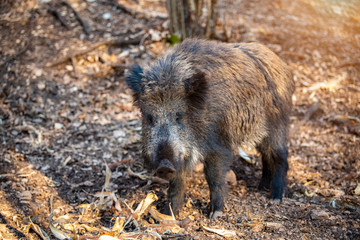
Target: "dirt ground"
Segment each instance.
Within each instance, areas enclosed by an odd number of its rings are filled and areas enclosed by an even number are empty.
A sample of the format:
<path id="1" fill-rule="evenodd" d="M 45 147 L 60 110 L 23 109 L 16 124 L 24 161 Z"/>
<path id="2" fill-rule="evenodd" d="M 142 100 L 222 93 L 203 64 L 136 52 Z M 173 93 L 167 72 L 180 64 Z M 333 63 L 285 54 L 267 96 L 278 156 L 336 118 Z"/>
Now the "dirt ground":
<path id="1" fill-rule="evenodd" d="M 124 82 L 125 68 L 136 63 L 147 65 L 169 47 L 166 42 L 167 30 L 166 1 L 149 0 L 121 1 L 67 0 L 69 2 L 38 0 L 0 2 L 0 239 L 64 239 L 65 235 L 72 239 L 122 239 L 222 239 L 221 233 L 212 233 L 207 228 L 228 230 L 228 238 L 245 239 L 360 239 L 360 14 L 360 0 L 314 0 L 220 0 L 220 17 L 231 33 L 230 42 L 257 41 L 268 46 L 290 65 L 296 83 L 291 120 L 288 189 L 286 196 L 280 204 L 268 200 L 268 193 L 258 192 L 256 186 L 260 179 L 261 167 L 258 154 L 251 149 L 246 150 L 251 161 L 237 157 L 232 168 L 236 175 L 229 187 L 226 214 L 215 220 L 208 220 L 209 191 L 201 169 L 191 174 L 186 195 L 186 204 L 177 220 L 158 219 L 147 210 L 141 213 L 140 202 L 150 193 L 156 194 L 159 199 L 151 204 L 161 211 L 165 201 L 167 185 L 144 170 L 140 153 L 140 115 Z"/>

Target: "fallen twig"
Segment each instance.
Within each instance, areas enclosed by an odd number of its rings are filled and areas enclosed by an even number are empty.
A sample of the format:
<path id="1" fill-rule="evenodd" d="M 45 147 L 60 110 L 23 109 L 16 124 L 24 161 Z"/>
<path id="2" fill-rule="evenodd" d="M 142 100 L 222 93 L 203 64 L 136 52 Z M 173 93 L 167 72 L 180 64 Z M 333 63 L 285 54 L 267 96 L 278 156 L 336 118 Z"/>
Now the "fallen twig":
<path id="1" fill-rule="evenodd" d="M 223 237 L 227 238 L 231 238 L 236 236 L 236 232 L 234 231 L 222 229 L 209 228 L 209 227 L 202 226 L 203 229 L 210 232 L 215 233 Z"/>
<path id="2" fill-rule="evenodd" d="M 135 17 L 139 17 L 139 15 L 141 15 L 147 18 L 154 18 L 154 17 L 162 20 L 166 20 L 167 18 L 167 16 L 157 12 L 157 13 L 152 12 L 152 14 L 146 13 L 147 12 L 142 12 L 129 8 L 124 5 L 113 0 L 109 0 L 111 1 L 102 1 L 103 4 L 106 4 L 111 5 L 116 8 L 124 12 L 125 13 Z"/>
<path id="3" fill-rule="evenodd" d="M 356 117 L 349 116 L 343 115 L 337 115 L 329 119 L 329 121 L 335 124 L 342 124 L 346 125 L 346 126 L 350 132 L 356 135 L 360 136 L 360 119 Z"/>
<path id="4" fill-rule="evenodd" d="M 67 24 L 65 20 L 61 15 L 60 12 L 56 9 L 52 8 L 47 10 L 61 23 L 62 27 L 63 26 L 67 29 L 69 30 L 70 28 L 68 24 Z"/>
<path id="5" fill-rule="evenodd" d="M 42 144 L 43 140 L 43 136 L 42 132 L 44 131 L 40 130 L 37 130 L 34 126 L 30 125 L 24 125 L 22 126 L 18 126 L 14 128 L 20 131 L 26 131 L 31 132 L 31 131 L 35 133 L 37 136 L 37 138 L 36 143 L 38 144 Z"/>
<path id="6" fill-rule="evenodd" d="M 41 238 L 46 240 L 50 240 L 50 238 L 45 231 L 41 228 L 40 227 L 39 225 L 33 223 L 30 217 L 29 218 L 29 227 L 33 229 Z"/>
<path id="7" fill-rule="evenodd" d="M 165 240 L 166 239 L 174 239 L 172 238 L 178 239 L 178 238 L 182 239 L 187 235 L 183 234 L 169 234 L 171 235 L 167 234 L 163 234 L 162 236 L 161 234 L 161 238 Z"/>
<path id="8" fill-rule="evenodd" d="M 65 0 L 63 0 L 62 3 L 72 10 L 74 13 L 76 18 L 79 22 L 83 29 L 86 35 L 90 35 L 91 30 L 90 27 L 87 22 L 83 20 L 79 13 L 74 9 L 70 3 Z"/>
<path id="9" fill-rule="evenodd" d="M 89 75 L 94 78 L 99 77 L 104 77 L 110 73 L 111 73 L 115 70 L 120 71 L 122 71 L 129 67 L 129 65 L 125 64 L 119 64 L 114 63 L 110 64 L 107 64 L 104 70 L 103 70 L 90 74 Z"/>
<path id="10" fill-rule="evenodd" d="M 135 39 L 130 39 L 126 40 L 122 39 L 115 39 L 107 40 L 100 42 L 96 43 L 88 48 L 86 49 L 75 51 L 58 60 L 55 61 L 45 66 L 48 67 L 53 67 L 71 60 L 71 58 L 75 58 L 75 57 L 83 55 L 92 51 L 96 49 L 101 46 L 106 45 L 116 46 L 119 47 L 129 45 L 135 45 L 140 43 L 142 36 Z"/>
<path id="11" fill-rule="evenodd" d="M 77 66 L 76 65 L 76 61 L 74 57 L 71 57 L 70 60 L 71 60 L 71 64 L 72 64 L 75 75 L 76 76 L 78 76 Z"/>
<path id="12" fill-rule="evenodd" d="M 116 167 L 123 165 L 127 163 L 129 163 L 134 159 L 130 158 L 126 158 L 119 161 L 110 163 L 109 164 L 110 169 L 114 170 Z"/>
<path id="13" fill-rule="evenodd" d="M 130 167 L 128 167 L 127 170 L 130 176 L 136 177 L 142 180 L 146 180 L 150 177 L 145 175 L 144 175 L 140 173 L 136 173 L 132 171 Z"/>
<path id="14" fill-rule="evenodd" d="M 346 62 L 338 65 L 337 68 L 341 68 L 346 67 L 359 65 L 360 67 L 360 61 L 353 61 L 351 62 Z"/>
<path id="15" fill-rule="evenodd" d="M 161 184 L 167 184 L 170 182 L 167 180 L 163 179 L 156 176 L 152 176 L 144 175 L 140 173 L 136 173 L 132 171 L 130 167 L 129 166 L 127 170 L 129 174 L 129 175 L 133 177 L 136 177 L 142 180 L 149 180 L 153 182 L 155 182 Z"/>
<path id="16" fill-rule="evenodd" d="M 107 4 L 111 5 L 127 14 L 132 15 L 136 15 L 137 13 L 136 11 L 132 10 L 129 8 L 128 8 L 122 4 L 119 3 L 115 1 L 102 1 L 103 4 Z"/>
<path id="17" fill-rule="evenodd" d="M 192 220 L 188 217 L 182 220 L 176 220 L 174 216 L 172 216 L 160 213 L 161 212 L 157 211 L 155 206 L 152 206 L 149 210 L 150 215 L 157 221 L 161 223 L 163 225 L 173 225 L 175 224 L 181 227 L 181 228 L 185 228 L 191 221 Z"/>

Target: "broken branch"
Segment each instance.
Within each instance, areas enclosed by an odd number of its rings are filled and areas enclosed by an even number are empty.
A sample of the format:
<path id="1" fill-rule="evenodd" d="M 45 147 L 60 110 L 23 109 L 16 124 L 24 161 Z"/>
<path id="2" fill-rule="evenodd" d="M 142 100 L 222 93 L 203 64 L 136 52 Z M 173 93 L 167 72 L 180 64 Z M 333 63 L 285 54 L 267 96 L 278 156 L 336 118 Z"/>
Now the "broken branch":
<path id="1" fill-rule="evenodd" d="M 63 26 L 67 29 L 69 30 L 70 28 L 68 24 L 66 23 L 65 19 L 61 16 L 60 12 L 56 9 L 52 9 L 54 8 L 48 10 L 61 24 Z"/>
<path id="2" fill-rule="evenodd" d="M 143 12 L 127 7 L 124 5 L 113 0 L 109 0 L 111 1 L 102 1 L 103 5 L 104 4 L 110 5 L 124 12 L 125 13 L 130 15 L 134 17 L 139 17 L 141 18 L 142 16 L 148 18 L 155 18 L 165 20 L 167 19 L 167 16 L 157 12 L 153 12 L 149 14 L 150 13 Z"/>
<path id="3" fill-rule="evenodd" d="M 60 59 L 54 62 L 47 65 L 46 67 L 53 67 L 66 62 L 70 60 L 75 57 L 83 55 L 92 51 L 104 45 L 110 45 L 119 47 L 129 45 L 135 45 L 140 43 L 142 36 L 141 37 L 134 39 L 130 39 L 126 40 L 122 39 L 116 39 L 106 40 L 95 44 L 86 49 L 82 50 L 75 51 Z"/>
<path id="4" fill-rule="evenodd" d="M 86 35 L 90 35 L 91 29 L 90 31 L 90 27 L 87 22 L 83 20 L 79 13 L 74 9 L 70 3 L 65 0 L 63 0 L 62 3 L 66 6 L 72 10 L 75 15 L 76 19 L 78 20 L 84 31 Z"/>

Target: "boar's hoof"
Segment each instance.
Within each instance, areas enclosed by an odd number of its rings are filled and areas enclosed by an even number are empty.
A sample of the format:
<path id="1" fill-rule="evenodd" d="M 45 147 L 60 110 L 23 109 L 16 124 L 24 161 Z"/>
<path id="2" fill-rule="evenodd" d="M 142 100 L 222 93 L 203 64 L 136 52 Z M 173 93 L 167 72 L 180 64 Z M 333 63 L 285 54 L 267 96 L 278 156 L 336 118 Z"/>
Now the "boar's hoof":
<path id="1" fill-rule="evenodd" d="M 280 203 L 281 201 L 281 199 L 277 198 L 273 199 L 272 199 L 274 203 Z"/>
<path id="2" fill-rule="evenodd" d="M 215 219 L 222 216 L 223 214 L 223 212 L 219 210 L 215 210 L 217 211 L 210 212 L 209 218 L 211 219 Z"/>
<path id="3" fill-rule="evenodd" d="M 272 199 L 276 202 L 280 202 L 283 196 L 283 188 L 281 187 L 275 187 L 273 186 L 271 190 L 270 197 Z"/>
<path id="4" fill-rule="evenodd" d="M 262 179 L 258 186 L 258 190 L 261 192 L 269 191 L 270 189 L 270 181 L 267 181 Z"/>
<path id="5" fill-rule="evenodd" d="M 272 199 L 274 203 L 280 203 L 282 199 L 282 191 L 278 192 L 277 192 L 272 189 L 271 191 L 270 198 L 271 199 Z"/>
<path id="6" fill-rule="evenodd" d="M 169 160 L 165 159 L 163 161 L 162 159 L 157 169 L 156 170 L 155 174 L 161 178 L 169 180 L 173 179 L 175 177 L 175 173 L 176 171 L 173 165 Z"/>

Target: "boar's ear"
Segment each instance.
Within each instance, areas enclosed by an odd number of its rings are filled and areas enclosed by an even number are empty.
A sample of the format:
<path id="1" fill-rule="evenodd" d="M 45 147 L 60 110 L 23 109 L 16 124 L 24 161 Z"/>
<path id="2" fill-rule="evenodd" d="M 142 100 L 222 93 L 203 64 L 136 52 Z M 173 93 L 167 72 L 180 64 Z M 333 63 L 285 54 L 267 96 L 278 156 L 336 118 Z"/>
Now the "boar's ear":
<path id="1" fill-rule="evenodd" d="M 133 92 L 134 98 L 137 99 L 139 95 L 143 90 L 142 85 L 142 81 L 143 75 L 142 77 L 143 72 L 142 68 L 138 65 L 137 65 L 130 68 L 129 72 L 126 77 L 126 82 L 129 87 Z"/>
<path id="2" fill-rule="evenodd" d="M 206 99 L 208 84 L 206 80 L 205 74 L 202 72 L 197 72 L 190 78 L 185 80 L 185 89 L 187 96 L 188 103 L 190 107 L 201 110 L 204 106 Z"/>

